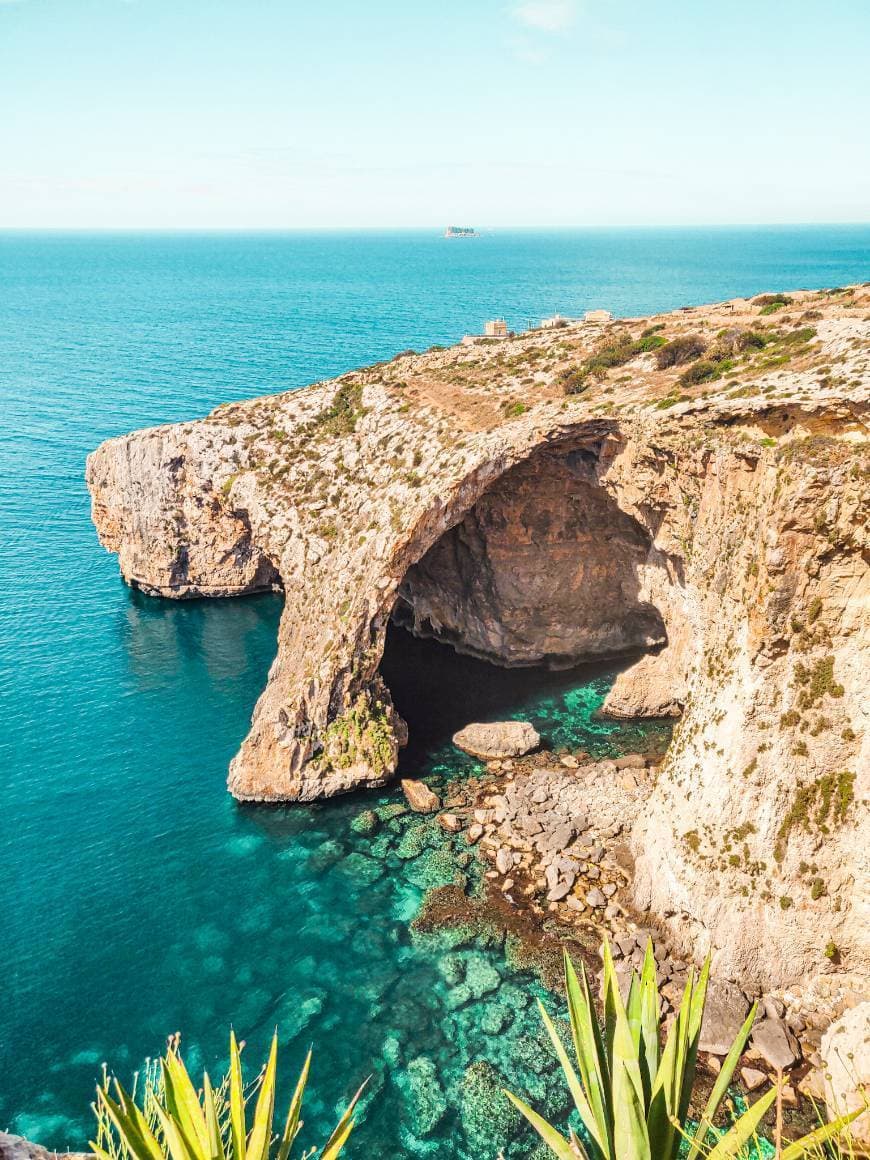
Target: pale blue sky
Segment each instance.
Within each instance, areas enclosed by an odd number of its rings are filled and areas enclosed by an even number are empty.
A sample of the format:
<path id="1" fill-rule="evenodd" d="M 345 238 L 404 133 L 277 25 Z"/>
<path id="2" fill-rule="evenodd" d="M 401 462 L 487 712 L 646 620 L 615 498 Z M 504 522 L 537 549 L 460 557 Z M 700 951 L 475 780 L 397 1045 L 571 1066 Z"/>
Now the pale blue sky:
<path id="1" fill-rule="evenodd" d="M 390 0 L 0 0 L 0 227 L 266 228 L 445 225 L 612 225 L 856 221 L 870 220 L 870 0 L 514 0 L 442 0 L 438 4 Z"/>

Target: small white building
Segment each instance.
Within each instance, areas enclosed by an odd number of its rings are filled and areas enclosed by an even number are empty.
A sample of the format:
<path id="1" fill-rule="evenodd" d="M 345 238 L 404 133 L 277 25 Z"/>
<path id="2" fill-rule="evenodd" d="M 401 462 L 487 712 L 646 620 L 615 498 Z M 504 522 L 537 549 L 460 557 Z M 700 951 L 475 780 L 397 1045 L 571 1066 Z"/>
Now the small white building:
<path id="1" fill-rule="evenodd" d="M 587 322 L 598 322 L 602 323 L 611 321 L 613 316 L 610 311 L 602 309 L 587 310 L 583 318 Z"/>
<path id="2" fill-rule="evenodd" d="M 484 336 L 491 338 L 508 338 L 507 322 L 503 319 L 487 320 L 484 325 Z"/>
<path id="3" fill-rule="evenodd" d="M 560 328 L 568 325 L 569 319 L 565 318 L 558 313 L 549 318 L 542 319 L 540 323 L 540 329 L 549 329 Z"/>

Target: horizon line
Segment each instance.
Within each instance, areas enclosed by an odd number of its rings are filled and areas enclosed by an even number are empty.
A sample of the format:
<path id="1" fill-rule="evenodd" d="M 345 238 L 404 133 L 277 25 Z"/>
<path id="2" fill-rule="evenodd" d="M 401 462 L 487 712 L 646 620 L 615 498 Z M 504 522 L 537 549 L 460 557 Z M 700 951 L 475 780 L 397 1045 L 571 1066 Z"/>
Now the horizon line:
<path id="1" fill-rule="evenodd" d="M 443 222 L 400 226 L 374 225 L 230 226 L 154 225 L 106 226 L 47 225 L 0 225 L 0 234 L 197 234 L 202 235 L 225 234 L 270 235 L 310 233 L 411 233 L 443 231 L 446 227 Z M 848 228 L 870 228 L 870 219 L 850 221 L 783 221 L 676 223 L 571 224 L 549 225 L 538 224 L 476 225 L 469 228 L 488 233 L 528 231 L 541 232 L 670 231 L 687 232 L 700 230 Z"/>

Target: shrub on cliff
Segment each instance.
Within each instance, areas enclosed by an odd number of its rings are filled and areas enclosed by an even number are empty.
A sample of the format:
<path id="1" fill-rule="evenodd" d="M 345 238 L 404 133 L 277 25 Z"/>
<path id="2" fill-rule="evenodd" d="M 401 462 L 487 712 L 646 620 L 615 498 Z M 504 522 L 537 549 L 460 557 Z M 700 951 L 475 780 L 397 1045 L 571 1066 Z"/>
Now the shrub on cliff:
<path id="1" fill-rule="evenodd" d="M 542 1017 L 563 1070 L 584 1131 L 584 1142 L 571 1128 L 569 1140 L 519 1098 L 506 1093 L 559 1160 L 693 1160 L 705 1155 L 711 1160 L 724 1160 L 746 1155 L 744 1148 L 779 1095 L 776 1086 L 763 1095 L 723 1132 L 712 1126 L 754 1024 L 757 1006 L 753 1006 L 724 1061 L 698 1121 L 689 1120 L 690 1103 L 697 1083 L 696 1067 L 709 971 L 709 959 L 697 979 L 691 973 L 682 1002 L 662 1049 L 660 1041 L 661 1006 L 652 947 L 648 946 L 640 976 L 632 972 L 627 1001 L 623 1001 L 608 943 L 604 943 L 603 1027 L 599 1022 L 584 968 L 578 976 L 566 952 L 565 975 L 576 1070 L 552 1020 L 539 1002 Z M 777 1156 L 782 1160 L 796 1160 L 810 1154 L 810 1148 L 841 1136 L 845 1125 L 860 1114 L 860 1109 L 785 1147 L 777 1140 Z"/>
<path id="2" fill-rule="evenodd" d="M 656 354 L 656 364 L 659 370 L 684 365 L 700 357 L 707 350 L 707 344 L 701 336 L 694 334 L 677 337 L 659 348 Z"/>
<path id="3" fill-rule="evenodd" d="M 729 357 L 719 360 L 700 360 L 694 363 L 682 373 L 679 379 L 680 384 L 684 386 L 691 386 L 717 379 L 723 374 L 732 369 L 735 364 Z"/>
<path id="4" fill-rule="evenodd" d="M 777 294 L 767 294 L 758 296 L 752 300 L 752 304 L 761 307 L 760 313 L 764 315 L 772 314 L 786 306 L 791 305 L 795 299 L 787 295 L 779 293 Z"/>
<path id="5" fill-rule="evenodd" d="M 294 1144 L 302 1125 L 300 1113 L 311 1060 L 310 1051 L 298 1079 L 281 1135 L 276 1134 L 274 1122 L 277 1061 L 277 1032 L 273 1039 L 267 1064 L 251 1085 L 245 1086 L 239 1047 L 231 1032 L 229 1072 L 215 1088 L 205 1072 L 201 1091 L 197 1091 L 180 1056 L 178 1038 L 173 1036 L 164 1057 L 147 1068 L 140 1103 L 116 1079 L 98 1086 L 96 1103 L 97 1133 L 91 1147 L 98 1160 L 291 1160 Z M 337 1160 L 354 1126 L 353 1113 L 363 1089 L 359 1088 L 319 1155 L 321 1160 Z M 257 1097 L 252 1120 L 248 1125 L 246 1105 Z"/>
<path id="6" fill-rule="evenodd" d="M 656 351 L 665 345 L 665 339 L 660 335 L 651 331 L 645 332 L 637 339 L 632 339 L 628 332 L 619 333 L 612 341 L 600 347 L 577 367 L 567 368 L 561 372 L 560 377 L 565 394 L 578 394 L 587 388 L 589 378 L 601 379 L 605 377 L 609 369 L 622 366 L 642 354 Z"/>

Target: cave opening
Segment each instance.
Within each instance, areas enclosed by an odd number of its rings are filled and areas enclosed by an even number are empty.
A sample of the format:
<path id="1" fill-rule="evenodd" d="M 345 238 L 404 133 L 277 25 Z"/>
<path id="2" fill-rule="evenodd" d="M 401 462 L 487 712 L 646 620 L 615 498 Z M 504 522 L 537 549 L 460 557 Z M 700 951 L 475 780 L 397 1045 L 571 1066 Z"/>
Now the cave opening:
<path id="1" fill-rule="evenodd" d="M 539 449 L 523 462 L 503 473 L 404 575 L 393 611 L 381 670 L 397 709 L 409 725 L 410 740 L 400 766 L 417 765 L 426 753 L 470 721 L 520 715 L 525 705 L 563 705 L 577 688 L 589 691 L 581 706 L 596 712 L 617 672 L 668 643 L 662 614 L 645 595 L 652 540 L 640 523 L 621 508 L 597 477 L 601 445 L 577 439 Z M 550 742 L 564 740 L 570 732 L 560 727 Z M 583 717 L 588 731 L 593 711 Z"/>

